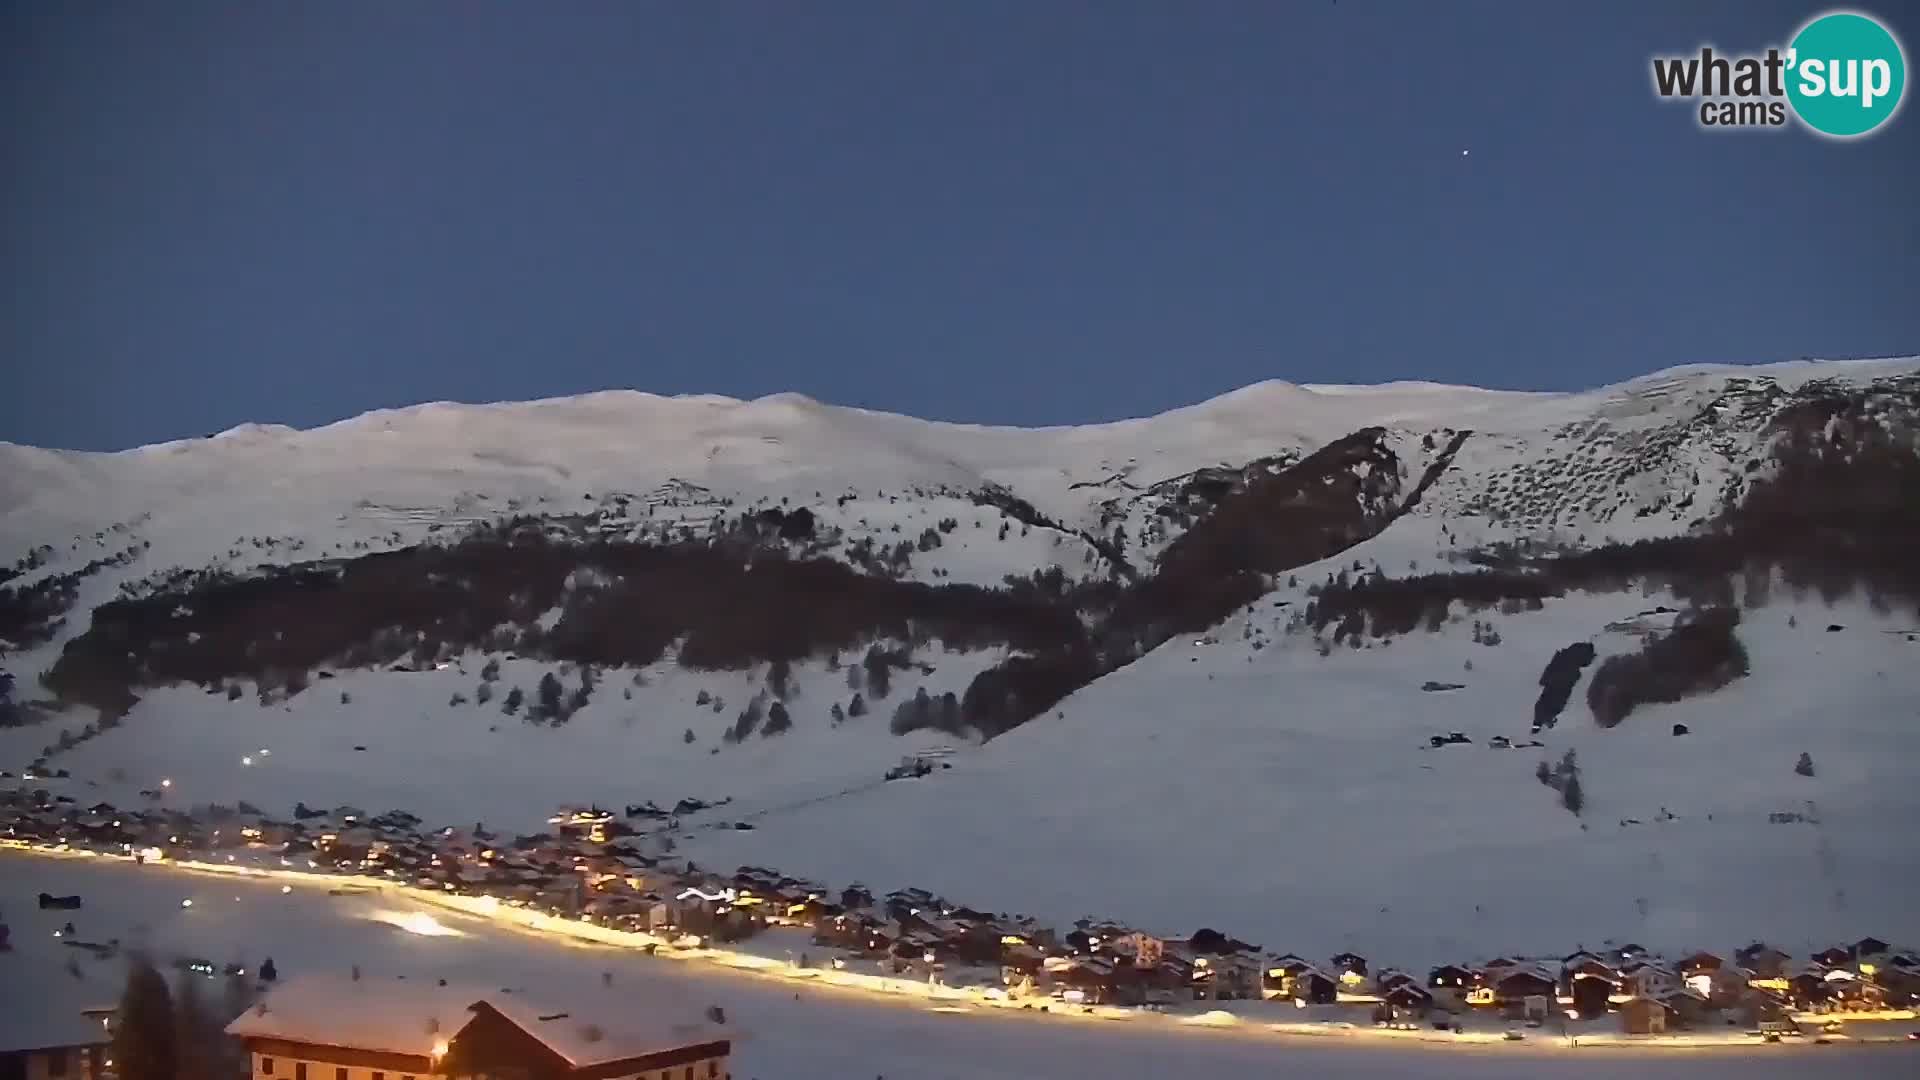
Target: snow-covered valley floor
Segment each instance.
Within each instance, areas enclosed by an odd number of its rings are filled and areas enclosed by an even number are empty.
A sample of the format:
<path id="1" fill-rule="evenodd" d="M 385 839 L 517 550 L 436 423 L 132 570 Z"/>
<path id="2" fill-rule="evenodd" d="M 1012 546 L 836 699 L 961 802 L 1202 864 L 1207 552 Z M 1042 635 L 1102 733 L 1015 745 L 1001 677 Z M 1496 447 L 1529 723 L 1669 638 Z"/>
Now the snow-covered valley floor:
<path id="1" fill-rule="evenodd" d="M 1184 1070 L 1249 1076 L 1299 1070 L 1330 1077 L 1558 1078 L 1735 1076 L 1771 1080 L 1834 1067 L 1856 1076 L 1911 1076 L 1917 1053 L 1907 1046 L 1771 1046 L 1649 1054 L 1613 1048 L 1569 1049 L 1544 1042 L 1463 1046 L 1399 1046 L 1117 1022 L 1085 1022 L 1001 1011 L 942 1012 L 931 1003 L 809 987 L 795 997 L 791 985 L 513 929 L 416 905 L 393 893 L 342 895 L 254 880 L 188 874 L 161 868 L 0 854 L 0 906 L 12 925 L 15 951 L 0 956 L 0 1008 L 25 1007 L 27 994 L 95 1003 L 113 1000 L 118 990 L 111 964 L 86 960 L 78 978 L 62 970 L 69 953 L 51 933 L 70 918 L 83 939 L 142 943 L 162 959 L 185 955 L 255 966 L 270 955 L 284 978 L 298 972 L 342 972 L 357 964 L 366 978 L 445 979 L 533 990 L 597 985 L 603 973 L 612 972 L 611 992 L 643 1005 L 672 1001 L 683 1007 L 724 1006 L 735 1045 L 733 1074 L 743 1080 L 835 1080 L 873 1075 L 895 1080 L 1047 1080 L 1066 1077 L 1159 1078 Z M 391 917 L 409 910 L 426 911 L 455 933 L 427 937 L 396 928 Z M 34 911 L 31 897 L 40 890 L 86 898 L 79 913 Z"/>

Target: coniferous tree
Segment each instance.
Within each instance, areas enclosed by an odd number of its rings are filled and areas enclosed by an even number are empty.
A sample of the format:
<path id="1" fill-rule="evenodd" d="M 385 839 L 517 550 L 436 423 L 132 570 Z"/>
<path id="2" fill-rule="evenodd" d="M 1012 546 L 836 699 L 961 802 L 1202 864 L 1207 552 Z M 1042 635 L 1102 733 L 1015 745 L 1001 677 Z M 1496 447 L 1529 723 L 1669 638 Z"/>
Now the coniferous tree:
<path id="1" fill-rule="evenodd" d="M 543 675 L 538 685 L 538 715 L 544 718 L 551 718 L 560 714 L 564 687 L 554 673 L 550 671 Z"/>
<path id="2" fill-rule="evenodd" d="M 197 972 L 188 971 L 179 978 L 174 998 L 175 1043 L 178 1080 L 218 1080 L 219 1047 L 225 1038 L 222 1024 L 217 1020 L 204 999 L 200 983 L 202 978 Z"/>
<path id="3" fill-rule="evenodd" d="M 173 1001 L 165 980 L 145 956 L 135 956 L 130 961 L 127 983 L 121 1001 L 111 1051 L 119 1080 L 180 1080 Z"/>
<path id="4" fill-rule="evenodd" d="M 1567 777 L 1561 790 L 1563 806 L 1577 816 L 1581 813 L 1584 806 L 1584 795 L 1579 775 L 1576 773 Z"/>

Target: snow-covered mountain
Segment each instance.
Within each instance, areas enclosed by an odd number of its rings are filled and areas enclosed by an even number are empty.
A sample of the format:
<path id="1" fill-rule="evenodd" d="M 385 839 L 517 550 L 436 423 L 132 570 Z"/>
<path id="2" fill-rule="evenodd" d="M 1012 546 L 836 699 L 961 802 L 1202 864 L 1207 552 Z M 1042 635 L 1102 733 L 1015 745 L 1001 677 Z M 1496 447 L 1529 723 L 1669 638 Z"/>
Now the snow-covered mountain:
<path id="1" fill-rule="evenodd" d="M 1370 947 L 1433 956 L 1631 935 L 1658 945 L 1715 933 L 1805 941 L 1851 932 L 1914 936 L 1920 852 L 1889 829 L 1920 812 L 1916 584 L 1906 553 L 1920 548 L 1920 358 L 1674 369 L 1582 394 L 1528 393 L 1405 383 L 1368 387 L 1262 384 L 1152 417 L 1076 428 L 1014 429 L 937 423 L 780 395 L 753 401 L 613 392 L 530 403 L 417 405 L 306 431 L 258 425 L 110 455 L 0 445 L 0 664 L 13 678 L 0 765 L 82 800 L 347 804 L 531 830 L 558 802 L 733 801 L 706 816 L 755 826 L 694 831 L 683 845 L 702 859 L 936 890 L 976 904 L 1066 919 L 1089 913 L 1177 929 L 1209 924 L 1281 948 Z M 917 781 L 881 780 L 908 753 L 948 765 Z"/>

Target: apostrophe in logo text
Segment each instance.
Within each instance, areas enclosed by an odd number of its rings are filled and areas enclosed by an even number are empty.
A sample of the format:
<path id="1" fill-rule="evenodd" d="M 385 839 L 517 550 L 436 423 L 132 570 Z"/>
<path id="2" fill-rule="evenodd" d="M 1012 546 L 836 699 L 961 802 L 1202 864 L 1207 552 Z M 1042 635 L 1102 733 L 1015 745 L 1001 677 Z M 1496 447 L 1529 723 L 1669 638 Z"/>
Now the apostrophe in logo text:
<path id="1" fill-rule="evenodd" d="M 1899 110 L 1904 97 L 1906 64 L 1903 47 L 1884 21 L 1856 11 L 1833 11 L 1815 17 L 1799 29 L 1785 48 L 1771 46 L 1762 53 L 1724 55 L 1704 46 L 1694 55 L 1652 58 L 1653 87 L 1660 98 L 1697 100 L 1697 122 L 1704 128 L 1781 128 L 1793 117 L 1818 135 L 1841 140 L 1862 136 L 1883 128 Z"/>

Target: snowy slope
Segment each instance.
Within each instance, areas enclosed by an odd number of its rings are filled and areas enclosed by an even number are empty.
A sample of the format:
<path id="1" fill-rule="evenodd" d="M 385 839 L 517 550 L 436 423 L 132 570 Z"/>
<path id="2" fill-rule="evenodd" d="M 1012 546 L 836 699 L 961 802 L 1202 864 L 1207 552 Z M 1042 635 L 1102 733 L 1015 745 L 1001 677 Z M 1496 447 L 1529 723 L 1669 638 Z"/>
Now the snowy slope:
<path id="1" fill-rule="evenodd" d="M 89 736 L 90 708 L 0 731 L 0 766 L 16 772 L 66 733 L 82 741 L 52 756 L 72 797 L 132 804 L 165 779 L 168 804 L 247 801 L 279 813 L 295 803 L 406 809 L 429 820 L 531 829 L 558 804 L 732 799 L 690 824 L 751 821 L 754 831 L 697 830 L 686 845 L 704 864 L 759 863 L 831 881 L 923 886 L 978 905 L 1065 920 L 1091 913 L 1178 932 L 1209 924 L 1272 947 L 1322 955 L 1348 945 L 1410 963 L 1627 936 L 1670 948 L 1764 935 L 1792 945 L 1862 934 L 1920 939 L 1907 896 L 1920 880 L 1920 851 L 1887 835 L 1886 823 L 1914 817 L 1913 617 L 1779 593 L 1741 627 L 1754 673 L 1717 693 L 1638 711 L 1617 730 L 1596 729 L 1579 692 L 1539 749 L 1488 750 L 1491 735 L 1525 738 L 1543 666 L 1562 645 L 1591 640 L 1603 658 L 1641 643 L 1606 627 L 1677 599 L 1657 589 L 1555 597 L 1541 611 L 1459 613 L 1445 629 L 1330 650 L 1291 622 L 1315 584 L 1360 565 L 1398 574 L 1463 568 L 1467 552 L 1515 540 L 1574 546 L 1683 534 L 1722 511 L 1767 466 L 1767 423 L 1782 396 L 1820 380 L 1855 386 L 1920 372 L 1908 359 L 1676 369 L 1585 393 L 1541 394 L 1407 383 L 1376 387 L 1259 385 L 1153 417 L 1072 428 L 1014 429 L 935 423 L 779 395 L 754 401 L 614 392 L 522 404 L 415 406 L 306 431 L 258 426 L 105 456 L 0 446 L 0 557 L 21 559 L 8 588 L 28 590 L 113 556 L 73 581 L 73 601 L 45 638 L 0 654 L 26 700 L 100 604 L 185 570 L 261 570 L 454 541 L 467 527 L 517 514 L 586 522 L 588 534 L 648 541 L 695 538 L 756 509 L 807 509 L 819 524 L 818 554 L 852 562 L 855 543 L 912 544 L 908 580 L 990 586 L 1055 566 L 1079 581 L 1122 580 L 1110 536 L 1140 576 L 1215 503 L 1353 433 L 1379 426 L 1404 498 L 1431 469 L 1432 485 L 1380 534 L 1273 579 L 1274 591 L 1205 634 L 1182 634 L 987 744 L 938 732 L 888 735 L 888 716 L 918 689 L 957 696 L 1018 650 L 924 641 L 868 715 L 836 721 L 857 688 L 823 656 L 792 665 L 789 732 L 729 743 L 722 735 L 756 696 L 772 703 L 768 665 L 695 672 L 666 654 L 643 667 L 601 667 L 591 702 L 558 727 L 504 714 L 500 698 L 555 671 L 572 691 L 578 669 L 494 649 L 449 656 L 439 671 L 323 667 L 304 691 L 257 701 L 253 682 L 234 680 L 235 698 L 192 685 L 145 687 L 120 726 Z M 1589 807 L 1576 819 L 1534 778 L 1534 766 L 1571 748 L 1584 765 Z M 903 755 L 953 749 L 948 768 L 917 782 L 878 782 Z M 1477 744 L 1423 750 L 1428 735 L 1458 730 Z M 476 701 L 488 660 L 502 667 L 490 702 Z M 1497 626 L 1502 645 L 1476 645 L 1469 621 Z M 1803 812 L 1821 824 L 1768 825 L 1773 812 Z M 1790 771 L 1802 750 L 1820 765 L 1815 778 Z"/>
<path id="2" fill-rule="evenodd" d="M 1578 699 L 1536 749 L 1489 749 L 1492 736 L 1526 741 L 1538 676 L 1556 648 L 1592 639 L 1602 655 L 1639 646 L 1633 635 L 1605 630 L 1671 599 L 1630 594 L 1573 597 L 1534 614 L 1490 617 L 1504 639 L 1495 648 L 1474 644 L 1468 623 L 1321 658 L 1302 636 L 1286 637 L 1281 608 L 1257 614 L 1277 643 L 1255 652 L 1230 622 L 1205 646 L 1182 640 L 1067 699 L 1055 721 L 1032 723 L 991 742 L 955 771 L 767 817 L 754 832 L 703 837 L 698 848 L 714 864 L 778 864 L 802 876 L 923 887 L 961 901 L 1033 913 L 1062 925 L 1090 914 L 1177 933 L 1205 924 L 1276 950 L 1321 957 L 1349 948 L 1413 967 L 1519 951 L 1558 954 L 1608 938 L 1672 950 L 1713 945 L 1729 935 L 1770 938 L 1796 950 L 1870 932 L 1901 939 L 1920 936 L 1920 916 L 1908 900 L 1920 882 L 1920 852 L 1894 825 L 1920 816 L 1912 763 L 1920 758 L 1917 621 L 1880 617 L 1861 606 L 1778 605 L 1750 613 L 1742 629 L 1754 674 L 1713 695 L 1637 711 L 1615 730 L 1596 729 Z M 1533 771 L 1576 749 L 1588 800 L 1583 816 L 1569 814 Z M 1769 824 L 1771 812 L 1808 812 L 1821 824 Z M 1430 735 L 1465 732 L 1475 744 L 1430 748 Z M 1811 779 L 1791 771 L 1802 750 L 1818 764 Z M 1460 690 L 1423 692 L 1426 682 L 1465 684 Z"/>

